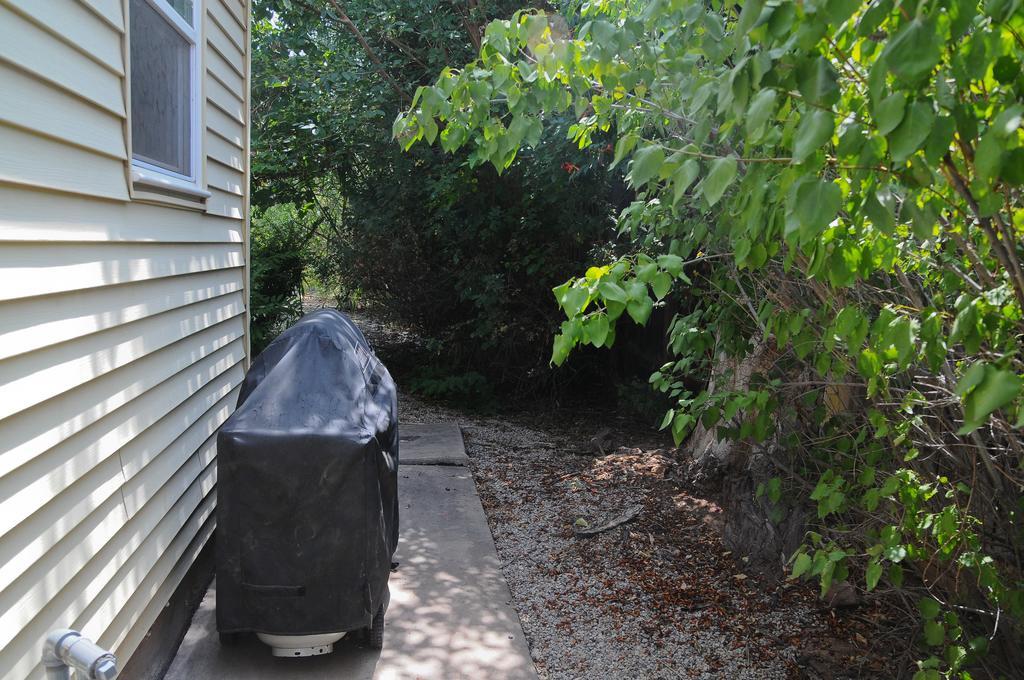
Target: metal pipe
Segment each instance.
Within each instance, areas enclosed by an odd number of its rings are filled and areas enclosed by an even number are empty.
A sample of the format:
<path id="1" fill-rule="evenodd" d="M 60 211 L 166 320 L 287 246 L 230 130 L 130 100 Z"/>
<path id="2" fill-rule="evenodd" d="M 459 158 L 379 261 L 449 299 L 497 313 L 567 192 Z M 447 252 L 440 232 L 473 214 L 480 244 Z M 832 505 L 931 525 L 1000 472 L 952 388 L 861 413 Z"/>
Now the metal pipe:
<path id="1" fill-rule="evenodd" d="M 43 661 L 47 680 L 71 680 L 73 670 L 81 674 L 81 680 L 112 680 L 117 676 L 116 658 L 109 652 L 103 649 L 76 631 L 68 629 L 58 629 L 48 635 L 44 644 Z"/>

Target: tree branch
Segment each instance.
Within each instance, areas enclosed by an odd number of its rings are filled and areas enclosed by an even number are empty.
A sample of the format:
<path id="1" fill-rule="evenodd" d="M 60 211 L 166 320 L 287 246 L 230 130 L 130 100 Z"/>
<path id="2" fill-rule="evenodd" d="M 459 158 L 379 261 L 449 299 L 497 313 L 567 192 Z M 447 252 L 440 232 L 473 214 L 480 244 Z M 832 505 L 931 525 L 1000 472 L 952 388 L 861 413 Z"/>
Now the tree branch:
<path id="1" fill-rule="evenodd" d="M 949 154 L 946 154 L 942 167 L 950 183 L 967 203 L 988 238 L 991 249 L 1006 271 L 1019 305 L 1024 309 L 1024 277 L 1014 265 L 1015 263 L 1008 251 L 1013 246 L 1012 242 L 1006 244 L 993 227 L 991 218 L 982 216 L 980 208 L 964 179 L 959 174 Z"/>
<path id="2" fill-rule="evenodd" d="M 388 72 L 376 53 L 366 40 L 358 28 L 350 18 L 340 3 L 336 0 L 328 0 L 337 14 L 339 19 L 353 35 L 371 61 L 376 67 L 378 71 L 396 93 L 407 103 L 411 103 L 412 98 Z M 305 6 L 310 7 L 304 3 L 299 2 Z"/>

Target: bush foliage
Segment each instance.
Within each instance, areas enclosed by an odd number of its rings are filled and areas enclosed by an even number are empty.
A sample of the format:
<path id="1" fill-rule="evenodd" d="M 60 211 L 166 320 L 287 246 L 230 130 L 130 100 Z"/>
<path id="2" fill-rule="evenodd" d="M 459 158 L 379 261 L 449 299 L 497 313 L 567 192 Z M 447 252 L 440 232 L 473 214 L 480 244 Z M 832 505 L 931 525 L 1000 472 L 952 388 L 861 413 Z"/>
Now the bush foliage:
<path id="1" fill-rule="evenodd" d="M 278 205 L 255 213 L 251 220 L 251 279 L 250 296 L 252 351 L 256 355 L 285 328 L 300 317 L 302 312 L 302 290 L 303 274 L 308 260 L 307 251 L 312 229 L 302 218 L 293 205 Z"/>
<path id="2" fill-rule="evenodd" d="M 391 120 L 409 102 L 416 86 L 430 81 L 447 60 L 467 60 L 476 52 L 487 17 L 507 16 L 517 5 L 506 1 L 452 3 L 445 0 L 369 0 L 357 3 L 308 3 L 297 0 L 260 0 L 254 30 L 254 126 L 253 201 L 259 207 L 291 203 L 314 229 L 317 257 L 307 263 L 324 287 L 340 290 L 418 330 L 436 349 L 434 359 L 457 372 L 478 372 L 505 387 L 535 389 L 545 382 L 548 338 L 559 322 L 558 310 L 542 303 L 551 287 L 584 265 L 593 246 L 613 236 L 612 207 L 628 195 L 618 174 L 609 172 L 611 150 L 584 152 L 558 132 L 548 134 L 506 174 L 469 165 L 466 154 L 451 156 L 426 147 L 406 154 L 391 141 Z"/>
<path id="3" fill-rule="evenodd" d="M 614 137 L 614 162 L 626 169 L 637 198 L 618 215 L 619 231 L 635 238 L 635 251 L 593 266 L 553 290 L 566 319 L 554 339 L 552 361 L 560 365 L 577 346 L 611 347 L 625 318 L 644 325 L 655 308 L 684 296 L 693 307 L 675 316 L 665 339 L 674 356 L 650 381 L 677 402 L 663 420 L 679 443 L 697 426 L 754 446 L 769 442 L 779 476 L 760 490 L 774 502 L 796 499 L 817 509 L 817 524 L 791 562 L 792 576 L 814 576 L 826 592 L 837 579 L 856 579 L 863 589 L 915 600 L 923 651 L 915 678 L 969 677 L 986 663 L 981 656 L 991 641 L 1004 644 L 1002 659 L 1018 657 L 1024 599 L 1021 567 L 1024 398 L 1022 377 L 1024 184 L 1024 17 L 1019 0 L 919 0 L 748 0 L 739 4 L 685 0 L 597 0 L 569 4 L 564 16 L 524 11 L 487 25 L 478 58 L 461 69 L 444 68 L 434 85 L 421 87 L 392 130 L 407 149 L 421 140 L 453 152 L 468 147 L 470 163 L 508 169 L 549 123 L 571 115 L 568 135 L 582 150 Z M 756 367 L 749 379 L 724 379 L 722 367 Z"/>

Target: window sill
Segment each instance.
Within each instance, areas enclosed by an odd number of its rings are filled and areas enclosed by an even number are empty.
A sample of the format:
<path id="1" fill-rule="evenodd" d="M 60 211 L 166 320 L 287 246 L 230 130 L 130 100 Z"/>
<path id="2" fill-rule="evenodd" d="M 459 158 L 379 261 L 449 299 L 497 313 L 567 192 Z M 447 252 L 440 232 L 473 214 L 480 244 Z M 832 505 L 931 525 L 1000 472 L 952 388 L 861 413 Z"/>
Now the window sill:
<path id="1" fill-rule="evenodd" d="M 181 200 L 201 205 L 211 196 L 210 192 L 200 189 L 196 184 L 160 173 L 133 166 L 131 174 L 133 187 L 138 190 L 147 194 L 146 198 L 151 198 L 155 195 Z"/>

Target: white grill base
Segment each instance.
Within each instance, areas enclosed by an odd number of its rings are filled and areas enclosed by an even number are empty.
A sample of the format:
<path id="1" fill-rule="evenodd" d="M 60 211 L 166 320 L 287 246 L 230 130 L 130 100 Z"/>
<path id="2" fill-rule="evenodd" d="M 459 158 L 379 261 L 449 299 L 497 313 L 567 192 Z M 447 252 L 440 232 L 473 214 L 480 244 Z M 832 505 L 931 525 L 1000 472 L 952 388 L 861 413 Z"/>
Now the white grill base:
<path id="1" fill-rule="evenodd" d="M 257 633 L 257 637 L 263 642 L 271 647 L 273 656 L 278 657 L 306 657 L 327 654 L 333 652 L 333 644 L 342 638 L 345 632 L 324 634 L 296 636 L 277 635 Z"/>

